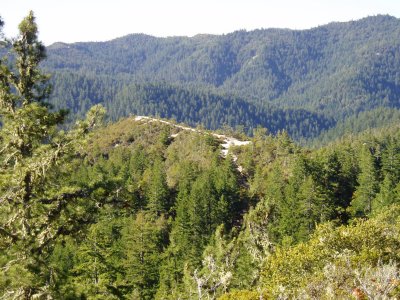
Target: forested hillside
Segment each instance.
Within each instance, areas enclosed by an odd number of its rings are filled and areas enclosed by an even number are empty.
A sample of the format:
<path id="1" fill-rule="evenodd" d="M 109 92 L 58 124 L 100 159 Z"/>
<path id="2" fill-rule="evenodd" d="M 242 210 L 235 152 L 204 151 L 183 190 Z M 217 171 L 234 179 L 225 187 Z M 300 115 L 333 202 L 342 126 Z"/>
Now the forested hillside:
<path id="1" fill-rule="evenodd" d="M 319 298 L 351 298 L 355 291 L 363 295 L 395 297 L 399 292 L 398 248 L 400 244 L 399 228 L 400 174 L 400 139 L 398 127 L 388 128 L 384 131 L 365 134 L 311 152 L 298 147 L 284 134 L 273 136 L 259 128 L 250 144 L 231 148 L 226 159 L 221 153 L 221 141 L 211 134 L 183 130 L 161 122 L 128 118 L 94 131 L 83 148 L 60 167 L 55 166 L 51 173 L 58 176 L 46 178 L 46 193 L 56 193 L 54 197 L 77 197 L 78 202 L 66 210 L 59 222 L 68 222 L 67 216 L 79 219 L 76 231 L 60 234 L 40 257 L 46 261 L 40 273 L 34 273 L 31 281 L 21 282 L 19 263 L 7 264 L 12 254 L 3 252 L 4 281 L 0 283 L 2 293 L 24 284 L 42 290 L 39 279 L 51 280 L 45 290 L 56 298 L 118 299 L 249 299 L 288 297 L 297 299 L 302 295 Z M 60 192 L 52 191 L 51 186 L 57 186 Z"/>
<path id="2" fill-rule="evenodd" d="M 158 38 L 141 34 L 128 35 L 108 42 L 67 44 L 59 43 L 49 46 L 48 57 L 43 66 L 54 75 L 55 92 L 52 102 L 58 104 L 68 103 L 75 112 L 84 112 L 91 104 L 104 103 L 113 119 L 140 111 L 185 121 L 193 125 L 200 123 L 210 128 L 214 128 L 226 123 L 232 126 L 247 124 L 249 134 L 258 124 L 274 132 L 282 127 L 290 131 L 295 139 L 309 138 L 363 112 L 382 107 L 394 110 L 387 114 L 397 114 L 399 109 L 400 55 L 399 50 L 400 20 L 389 16 L 376 16 L 345 23 L 334 23 L 307 30 L 264 29 L 247 32 L 239 31 L 220 36 L 200 35 L 190 38 L 184 37 Z M 227 100 L 214 106 L 215 115 L 224 115 L 229 111 L 229 120 L 211 122 L 202 115 L 193 113 L 188 116 L 185 106 L 206 94 L 213 94 L 211 101 L 222 96 Z M 240 116 L 241 110 L 231 110 L 228 102 L 240 99 L 259 115 L 271 110 L 291 117 L 277 127 L 267 115 L 269 122 L 252 115 Z M 148 95 L 141 96 L 134 92 L 130 95 L 120 93 L 122 85 L 126 91 L 133 90 L 132 85 L 148 85 L 152 88 L 157 87 L 150 100 Z M 175 98 L 175 111 L 165 111 L 165 103 L 173 88 L 178 89 L 172 94 L 180 94 L 182 90 L 190 89 L 188 98 Z M 317 119 L 308 126 L 314 129 L 308 132 L 301 130 L 294 132 L 290 128 L 303 127 L 304 122 L 310 123 L 308 115 Z M 304 110 L 293 118 L 293 110 Z M 383 125 L 377 117 L 375 122 L 378 127 Z M 360 122 L 355 127 L 360 127 L 364 123 Z"/>
<path id="3" fill-rule="evenodd" d="M 0 299 L 238 299 L 398 299 L 400 293 L 400 127 L 389 122 L 397 117 L 388 107 L 360 113 L 366 121 L 382 114 L 386 127 L 348 136 L 315 150 L 303 148 L 294 142 L 285 130 L 274 134 L 261 127 L 254 128 L 252 137 L 225 127 L 225 132 L 247 141 L 227 148 L 228 137 L 200 127 L 196 130 L 164 120 L 131 116 L 112 123 L 104 124 L 105 110 L 100 99 L 104 93 L 121 93 L 121 99 L 135 94 L 137 106 L 145 100 L 147 106 L 159 92 L 164 100 L 148 106 L 151 113 L 162 114 L 157 105 L 162 104 L 172 115 L 180 97 L 194 99 L 192 104 L 199 113 L 207 106 L 219 105 L 245 115 L 258 116 L 241 98 L 226 99 L 222 94 L 158 85 L 125 82 L 99 76 L 99 86 L 81 82 L 88 89 L 70 90 L 71 96 L 83 91 L 99 97 L 83 119 L 65 127 L 67 112 L 53 107 L 47 102 L 50 94 L 49 76 L 41 70 L 40 63 L 46 56 L 46 49 L 38 39 L 35 19 L 32 11 L 20 24 L 18 38 L 1 42 L 14 52 L 12 60 L 0 59 Z M 297 118 L 295 113 L 276 111 L 277 116 Z M 103 89 L 102 80 L 107 80 L 115 90 Z M 337 130 L 344 131 L 352 125 L 350 120 Z M 208 112 L 203 115 L 212 122 L 216 116 Z"/>
<path id="4" fill-rule="evenodd" d="M 114 80 L 106 80 L 102 81 L 92 76 L 83 76 L 68 74 L 57 78 L 55 85 L 59 87 L 54 94 L 54 98 L 61 99 L 67 97 L 70 101 L 59 103 L 56 108 L 72 107 L 73 116 L 83 116 L 92 104 L 101 103 L 107 108 L 108 113 L 113 121 L 133 114 L 168 118 L 194 126 L 201 125 L 209 129 L 216 129 L 228 126 L 233 128 L 240 127 L 246 132 L 251 134 L 257 126 L 268 128 L 270 132 L 275 133 L 282 130 L 286 130 L 294 137 L 300 139 L 304 137 L 316 137 L 322 128 L 328 128 L 335 124 L 334 118 L 327 118 L 320 114 L 310 112 L 303 109 L 281 109 L 269 104 L 261 106 L 256 104 L 249 103 L 242 98 L 230 95 L 214 93 L 207 90 L 188 87 L 173 86 L 165 84 L 122 84 Z M 79 86 L 72 90 L 68 90 L 68 85 L 73 80 L 79 81 Z M 102 85 L 106 81 L 106 86 Z M 92 103 L 90 99 L 94 99 Z"/>

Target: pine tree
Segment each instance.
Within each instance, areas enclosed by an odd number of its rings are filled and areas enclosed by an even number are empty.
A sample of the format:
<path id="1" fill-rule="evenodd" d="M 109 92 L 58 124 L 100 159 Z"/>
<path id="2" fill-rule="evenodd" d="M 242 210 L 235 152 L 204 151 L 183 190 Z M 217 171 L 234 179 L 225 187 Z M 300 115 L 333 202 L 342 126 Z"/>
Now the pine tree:
<path id="1" fill-rule="evenodd" d="M 330 207 L 329 203 L 326 198 L 321 189 L 314 181 L 311 176 L 307 176 L 301 185 L 298 193 L 298 197 L 300 204 L 300 210 L 301 214 L 304 218 L 308 232 L 308 234 L 311 234 L 315 228 L 316 224 L 327 220 L 328 218 Z"/>
<path id="2" fill-rule="evenodd" d="M 8 279 L 7 286 L 0 289 L 6 299 L 11 292 L 15 298 L 19 297 L 29 299 L 37 295 L 47 295 L 51 292 L 52 278 L 45 260 L 51 250 L 55 240 L 62 235 L 71 233 L 91 218 L 80 211 L 71 210 L 71 204 L 78 205 L 87 192 L 70 186 L 62 186 L 62 180 L 55 170 L 68 169 L 67 165 L 60 166 L 75 152 L 74 148 L 81 143 L 83 134 L 98 121 L 97 115 L 103 110 L 98 107 L 89 113 L 87 121 L 79 124 L 76 129 L 67 133 L 57 130 L 57 125 L 62 123 L 66 115 L 66 110 L 53 112 L 45 101 L 52 89 L 48 83 L 49 76 L 41 73 L 38 65 L 45 57 L 45 48 L 37 36 L 37 27 L 33 13 L 31 12 L 19 25 L 19 36 L 12 44 L 12 49 L 15 55 L 15 67 L 0 63 L 0 113 L 2 125 L 0 138 L 0 256 L 7 259 L 0 267 L 3 273 Z"/>
<path id="3" fill-rule="evenodd" d="M 329 152 L 327 158 L 322 160 L 321 166 L 323 170 L 322 177 L 319 171 L 315 177 L 320 180 L 325 190 L 325 192 L 329 198 L 329 201 L 332 206 L 332 213 L 331 217 L 337 220 L 343 224 L 347 223 L 350 216 L 347 210 L 350 204 L 355 188 L 357 176 L 357 164 L 354 152 L 351 148 L 347 147 L 343 149 L 337 148 Z"/>
<path id="4" fill-rule="evenodd" d="M 176 216 L 173 222 L 169 238 L 170 238 L 170 243 L 164 253 L 163 256 L 162 266 L 160 268 L 160 285 L 156 299 L 178 299 L 184 291 L 182 284 L 182 280 L 184 275 L 183 271 L 187 262 L 190 258 L 191 249 L 197 245 L 193 243 L 194 234 L 193 233 L 193 221 L 189 209 L 192 205 L 190 197 L 191 183 L 191 179 L 192 167 L 188 165 L 183 170 L 184 179 L 179 184 L 178 193 L 175 205 Z"/>

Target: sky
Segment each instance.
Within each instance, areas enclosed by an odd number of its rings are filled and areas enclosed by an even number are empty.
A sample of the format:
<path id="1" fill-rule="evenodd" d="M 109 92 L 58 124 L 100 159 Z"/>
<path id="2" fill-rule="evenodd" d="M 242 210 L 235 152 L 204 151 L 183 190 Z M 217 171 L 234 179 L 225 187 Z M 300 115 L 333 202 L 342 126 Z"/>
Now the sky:
<path id="1" fill-rule="evenodd" d="M 5 22 L 3 31 L 7 37 L 15 37 L 18 32 L 17 28 L 20 21 L 27 15 L 30 10 L 34 12 L 39 29 L 39 38 L 47 45 L 60 41 L 69 43 L 84 41 L 105 41 L 133 33 L 143 33 L 160 37 L 175 36 L 193 36 L 197 34 L 223 34 L 243 29 L 250 30 L 261 28 L 276 28 L 307 29 L 332 22 L 357 20 L 364 17 L 380 14 L 387 14 L 400 18 L 400 0 L 394 0 L 0 0 L 0 15 Z"/>

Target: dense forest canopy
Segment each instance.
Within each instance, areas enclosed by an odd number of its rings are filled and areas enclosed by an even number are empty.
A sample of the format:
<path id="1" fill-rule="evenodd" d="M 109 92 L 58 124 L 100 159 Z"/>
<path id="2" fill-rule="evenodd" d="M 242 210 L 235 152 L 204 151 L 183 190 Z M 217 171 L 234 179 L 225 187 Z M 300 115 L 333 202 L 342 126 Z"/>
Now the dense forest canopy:
<path id="1" fill-rule="evenodd" d="M 11 55 L 0 62 L 0 298 L 5 299 L 284 299 L 396 299 L 400 296 L 400 129 L 392 121 L 398 118 L 398 112 L 389 105 L 353 114 L 343 123 L 336 126 L 342 138 L 313 150 L 300 147 L 282 128 L 282 124 L 291 124 L 291 132 L 303 138 L 308 130 L 315 137 L 319 126 L 334 127 L 334 111 L 325 114 L 324 109 L 310 106 L 310 110 L 283 104 L 283 98 L 248 101 L 245 94 L 230 95 L 221 88 L 235 68 L 216 76 L 211 90 L 206 85 L 160 82 L 132 81 L 130 70 L 125 74 L 103 72 L 101 60 L 97 71 L 79 70 L 79 65 L 96 61 L 76 59 L 69 71 L 57 71 L 53 81 L 55 94 L 50 98 L 49 76 L 43 71 L 46 49 L 38 39 L 35 18 L 32 12 L 20 23 L 18 38 L 1 42 Z M 280 43 L 309 35 L 315 38 L 319 31 L 336 32 L 335 44 L 344 51 L 358 41 L 352 30 L 370 28 L 362 38 L 367 39 L 380 27 L 382 46 L 398 19 L 382 16 L 350 23 L 330 25 L 303 32 L 273 30 L 233 33 L 251 43 L 251 35 L 267 35 L 269 43 Z M 189 123 L 201 115 L 208 127 L 219 127 L 219 118 L 233 127 L 229 116 L 252 128 L 252 136 L 248 138 L 242 130 L 225 129 L 225 136 L 200 126 L 196 129 L 181 126 L 172 121 L 132 116 L 104 125 L 105 109 L 100 104 L 107 106 L 112 120 L 122 116 L 124 107 L 142 113 L 170 116 Z M 171 44 L 188 43 L 180 56 L 196 42 L 199 47 L 217 43 L 219 36 L 199 36 L 192 38 L 176 38 L 162 40 Z M 81 54 L 100 44 L 58 45 L 50 51 L 74 51 Z M 79 115 L 88 110 L 86 118 L 66 127 L 67 112 L 60 106 L 69 107 Z M 269 129 L 247 123 L 251 118 L 269 123 Z M 336 136 L 332 128 L 323 135 L 327 143 Z M 157 38 L 132 36 L 150 45 Z M 56 102 L 63 89 L 68 101 Z M 120 103 L 104 99 L 119 94 Z M 60 67 L 72 64 L 73 59 L 63 56 L 66 60 Z M 351 42 L 346 47 L 338 42 L 345 37 Z M 356 126 L 363 132 L 346 136 Z M 237 146 L 225 144 L 233 140 L 238 141 Z M 357 123 L 357 116 L 369 124 Z M 47 67 L 55 62 L 50 57 Z M 141 68 L 139 59 L 135 68 Z M 335 37 L 326 33 L 325 38 Z"/>
<path id="2" fill-rule="evenodd" d="M 53 74 L 55 89 L 51 102 L 63 107 L 64 103 L 68 103 L 68 107 L 81 115 L 93 104 L 104 103 L 113 121 L 132 114 L 145 113 L 176 119 L 194 125 L 201 124 L 211 129 L 224 125 L 246 125 L 249 135 L 256 126 L 267 127 L 272 133 L 285 128 L 296 141 L 313 138 L 330 129 L 328 136 L 335 138 L 341 135 L 342 129 L 334 127 L 356 116 L 360 119 L 354 127 L 362 130 L 366 120 L 371 126 L 376 127 L 395 122 L 399 107 L 399 48 L 400 21 L 394 17 L 381 15 L 350 22 L 329 24 L 306 30 L 266 29 L 251 31 L 239 31 L 224 35 L 200 35 L 189 38 L 183 37 L 158 38 L 141 34 L 134 34 L 106 42 L 77 43 L 71 44 L 57 43 L 49 47 L 48 58 L 42 66 Z M 198 107 L 206 109 L 211 102 L 216 105 L 213 109 L 214 116 L 230 114 L 229 120 L 214 121 L 198 112 Z M 241 110 L 231 109 L 230 100 L 237 103 L 238 98 L 255 112 L 241 114 Z M 371 120 L 362 113 L 379 108 L 384 115 Z M 165 103 L 172 100 L 175 111 L 165 111 Z M 276 114 L 285 117 L 278 122 L 269 116 Z M 187 113 L 188 103 L 194 103 L 197 108 Z M 266 112 L 270 112 L 265 119 L 258 117 Z"/>

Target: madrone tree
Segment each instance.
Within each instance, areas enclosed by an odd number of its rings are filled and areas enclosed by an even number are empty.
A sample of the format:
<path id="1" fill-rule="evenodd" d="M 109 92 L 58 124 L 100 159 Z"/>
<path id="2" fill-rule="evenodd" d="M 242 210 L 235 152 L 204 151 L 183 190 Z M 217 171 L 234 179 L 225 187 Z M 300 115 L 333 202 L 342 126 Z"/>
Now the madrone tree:
<path id="1" fill-rule="evenodd" d="M 45 262 L 56 240 L 63 235 L 71 234 L 89 221 L 89 214 L 85 213 L 91 206 L 90 201 L 84 201 L 88 191 L 83 188 L 63 183 L 62 178 L 68 163 L 76 152 L 77 147 L 82 144 L 86 132 L 94 126 L 104 112 L 103 108 L 99 106 L 92 108 L 85 121 L 81 122 L 71 131 L 65 132 L 58 128 L 66 116 L 66 111 L 52 111 L 50 105 L 45 102 L 50 93 L 49 76 L 42 73 L 39 68 L 39 64 L 45 57 L 45 47 L 38 39 L 38 32 L 32 11 L 19 25 L 19 35 L 15 40 L 1 43 L 6 44 L 11 54 L 9 59 L 4 58 L 0 62 L 0 115 L 1 119 L 0 142 L 0 299 L 30 299 L 36 297 L 51 298 L 52 286 L 56 276 Z"/>

